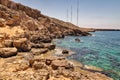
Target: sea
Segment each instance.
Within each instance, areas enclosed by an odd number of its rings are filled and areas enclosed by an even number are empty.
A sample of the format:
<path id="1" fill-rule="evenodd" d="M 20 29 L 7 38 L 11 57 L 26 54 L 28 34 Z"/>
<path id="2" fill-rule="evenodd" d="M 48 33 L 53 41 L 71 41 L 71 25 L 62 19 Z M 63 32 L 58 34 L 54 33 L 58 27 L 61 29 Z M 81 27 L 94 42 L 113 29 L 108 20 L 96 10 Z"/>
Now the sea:
<path id="1" fill-rule="evenodd" d="M 57 46 L 57 47 L 61 47 L 67 49 L 69 49 L 75 52 L 76 54 L 73 55 L 68 57 L 68 59 L 73 59 L 78 61 L 84 64 L 89 65 L 95 66 L 100 68 L 104 69 L 104 73 L 108 76 L 114 79 L 115 80 L 120 80 L 120 31 L 98 31 L 94 32 L 91 32 L 92 36 L 67 36 L 63 39 L 57 39 L 54 41 Z M 75 39 L 78 38 L 80 39 L 80 42 L 76 42 Z"/>

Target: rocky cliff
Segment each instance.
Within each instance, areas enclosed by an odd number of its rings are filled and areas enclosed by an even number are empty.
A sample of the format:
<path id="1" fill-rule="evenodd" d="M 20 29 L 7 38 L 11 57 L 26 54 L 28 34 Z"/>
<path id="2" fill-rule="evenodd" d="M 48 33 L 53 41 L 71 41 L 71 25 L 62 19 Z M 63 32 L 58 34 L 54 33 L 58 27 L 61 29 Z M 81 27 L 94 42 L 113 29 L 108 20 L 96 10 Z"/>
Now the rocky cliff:
<path id="1" fill-rule="evenodd" d="M 91 35 L 87 32 L 92 29 L 88 29 L 80 28 L 70 23 L 67 23 L 63 21 L 53 18 L 44 15 L 39 11 L 23 5 L 19 3 L 16 3 L 12 1 L 8 0 L 0 0 L 0 79 L 3 80 L 11 79 L 12 80 L 62 80 L 112 80 L 112 79 L 98 72 L 91 72 L 87 70 L 81 69 L 84 67 L 79 66 L 75 66 L 74 64 L 67 60 L 63 57 L 58 57 L 51 55 L 54 53 L 55 45 L 51 43 L 52 39 L 57 38 L 65 38 L 63 37 L 68 35 L 79 36 L 86 36 Z"/>
<path id="2" fill-rule="evenodd" d="M 58 37 L 62 37 L 66 35 L 90 35 L 87 33 L 82 31 L 81 28 L 78 27 L 70 23 L 67 23 L 63 21 L 61 21 L 57 19 L 52 18 L 45 16 L 42 14 L 41 13 L 41 12 L 35 9 L 30 8 L 21 4 L 13 2 L 14 1 L 4 0 L 0 0 L 0 4 L 2 4 L 1 7 L 1 13 L 0 11 L 1 18 L 5 19 L 6 25 L 12 26 L 16 26 L 19 25 L 23 28 L 27 30 L 34 31 L 41 31 L 42 28 L 43 30 L 43 32 L 53 38 L 56 36 Z"/>

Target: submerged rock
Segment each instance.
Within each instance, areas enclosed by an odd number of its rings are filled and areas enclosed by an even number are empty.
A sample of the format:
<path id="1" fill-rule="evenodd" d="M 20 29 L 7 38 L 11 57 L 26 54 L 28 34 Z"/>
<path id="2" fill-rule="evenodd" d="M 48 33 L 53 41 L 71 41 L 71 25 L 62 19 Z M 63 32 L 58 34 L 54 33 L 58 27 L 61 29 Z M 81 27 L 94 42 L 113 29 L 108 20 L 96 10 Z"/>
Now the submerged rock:
<path id="1" fill-rule="evenodd" d="M 69 54 L 69 51 L 68 50 L 64 50 L 63 49 L 62 54 Z"/>
<path id="2" fill-rule="evenodd" d="M 75 39 L 76 42 L 80 42 L 80 39 L 78 38 Z"/>

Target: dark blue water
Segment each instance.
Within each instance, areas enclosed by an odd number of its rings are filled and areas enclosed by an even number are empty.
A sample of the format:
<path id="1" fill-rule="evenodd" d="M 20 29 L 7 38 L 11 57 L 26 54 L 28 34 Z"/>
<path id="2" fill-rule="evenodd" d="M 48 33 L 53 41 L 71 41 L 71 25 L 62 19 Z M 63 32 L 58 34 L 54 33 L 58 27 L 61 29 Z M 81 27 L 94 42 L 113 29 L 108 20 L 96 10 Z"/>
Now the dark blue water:
<path id="1" fill-rule="evenodd" d="M 112 77 L 113 78 L 115 79 L 113 80 L 120 80 L 120 31 L 98 31 L 96 32 L 92 32 L 93 36 L 81 37 L 77 37 L 69 36 L 64 38 L 66 39 L 61 39 L 55 40 L 56 45 L 59 47 L 63 47 L 67 49 L 70 49 L 76 52 L 76 54 L 71 56 L 71 57 L 68 58 L 73 59 L 81 62 L 85 64 L 90 65 L 96 66 L 104 69 L 108 76 Z M 75 42 L 75 38 L 80 38 L 81 42 Z"/>

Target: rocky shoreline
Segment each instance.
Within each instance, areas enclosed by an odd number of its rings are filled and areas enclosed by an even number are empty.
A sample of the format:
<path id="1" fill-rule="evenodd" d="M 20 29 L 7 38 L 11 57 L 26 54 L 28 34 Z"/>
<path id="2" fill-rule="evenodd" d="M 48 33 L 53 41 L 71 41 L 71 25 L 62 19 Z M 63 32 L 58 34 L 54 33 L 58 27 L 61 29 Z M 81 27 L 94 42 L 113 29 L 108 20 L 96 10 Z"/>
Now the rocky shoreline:
<path id="1" fill-rule="evenodd" d="M 43 15 L 40 11 L 23 5 L 19 3 L 16 3 L 10 0 L 0 0 L 0 79 L 3 80 L 112 80 L 112 79 L 98 72 L 94 72 L 83 69 L 79 66 L 75 66 L 72 62 L 68 60 L 63 56 L 59 56 L 59 57 L 51 55 L 55 53 L 56 45 L 52 43 L 52 40 L 56 38 L 63 38 L 66 36 L 85 36 L 92 35 L 87 31 L 91 31 L 90 29 L 80 28 L 70 23 L 67 23 L 63 21 Z M 62 53 L 67 54 L 67 50 Z M 88 66 L 85 67 L 88 68 Z"/>
<path id="2" fill-rule="evenodd" d="M 120 31 L 120 29 L 95 29 L 95 31 Z"/>

